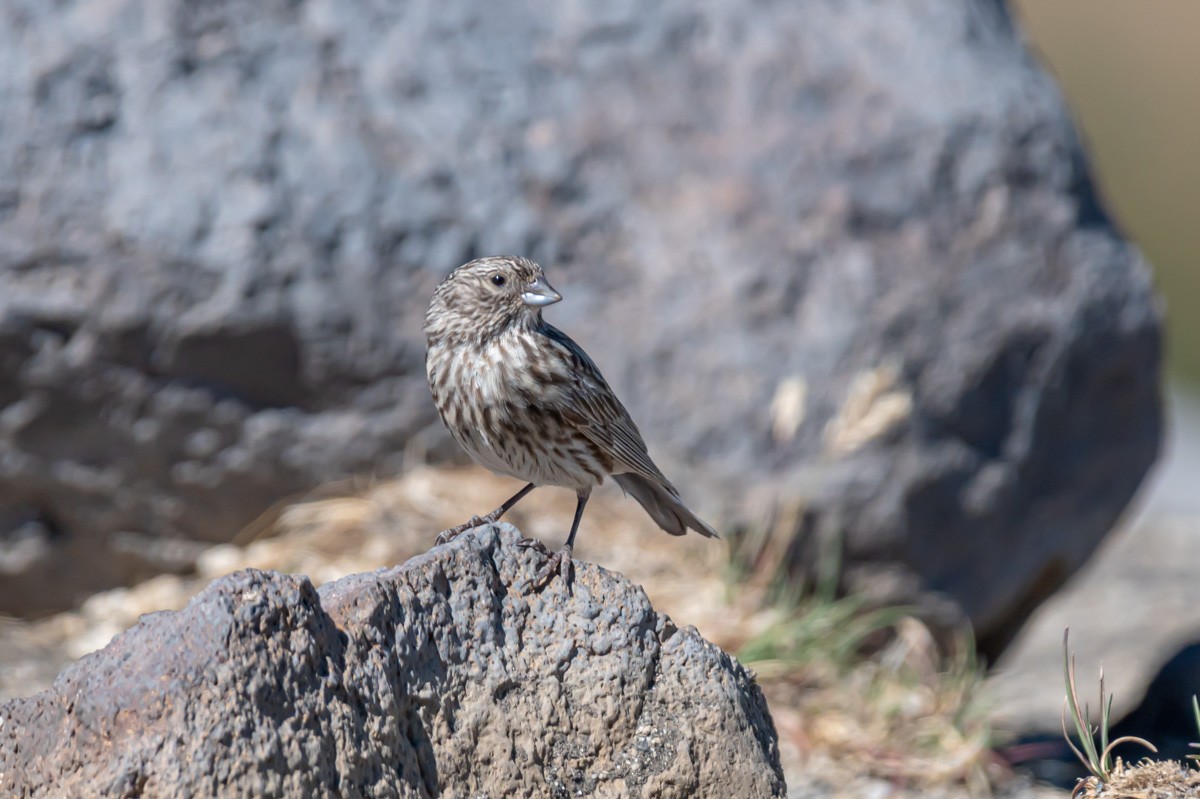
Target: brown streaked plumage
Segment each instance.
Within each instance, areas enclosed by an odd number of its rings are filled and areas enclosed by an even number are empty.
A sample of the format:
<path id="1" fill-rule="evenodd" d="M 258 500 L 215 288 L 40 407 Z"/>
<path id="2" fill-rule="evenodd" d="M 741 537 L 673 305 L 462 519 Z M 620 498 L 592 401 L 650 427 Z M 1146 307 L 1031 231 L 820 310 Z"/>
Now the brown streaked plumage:
<path id="1" fill-rule="evenodd" d="M 432 395 L 444 424 L 472 458 L 493 471 L 528 482 L 524 488 L 491 513 L 441 533 L 439 541 L 447 541 L 469 528 L 496 521 L 535 486 L 550 485 L 573 489 L 577 496 L 576 512 L 566 544 L 540 571 L 537 582 L 544 583 L 557 570 L 569 574 L 571 552 L 582 514 L 591 491 L 610 474 L 668 534 L 683 535 L 689 528 L 711 538 L 718 534 L 684 505 L 677 491 L 652 461 L 639 431 L 588 355 L 569 336 L 542 320 L 542 308 L 561 300 L 536 263 L 522 257 L 503 256 L 477 259 L 457 268 L 437 287 L 425 318 L 427 375 Z"/>

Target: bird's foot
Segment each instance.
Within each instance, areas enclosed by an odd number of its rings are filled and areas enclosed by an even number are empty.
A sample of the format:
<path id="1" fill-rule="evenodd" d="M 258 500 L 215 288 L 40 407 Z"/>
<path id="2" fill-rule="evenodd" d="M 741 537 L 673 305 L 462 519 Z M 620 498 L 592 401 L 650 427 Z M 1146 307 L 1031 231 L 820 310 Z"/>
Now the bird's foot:
<path id="1" fill-rule="evenodd" d="M 516 545 L 524 549 L 533 549 L 538 551 L 543 554 L 548 555 L 549 553 L 543 542 L 535 538 L 527 537 L 519 540 Z"/>
<path id="2" fill-rule="evenodd" d="M 489 515 L 481 516 L 472 516 L 468 521 L 464 523 L 440 532 L 435 540 L 437 544 L 445 544 L 454 540 L 463 533 L 469 530 L 492 523 L 496 520 Z"/>
<path id="3" fill-rule="evenodd" d="M 572 562 L 572 546 L 566 545 L 559 550 L 548 555 L 547 561 L 537 573 L 529 585 L 532 590 L 540 590 L 550 583 L 556 572 L 560 574 L 566 585 L 568 592 L 571 588 L 573 567 Z"/>

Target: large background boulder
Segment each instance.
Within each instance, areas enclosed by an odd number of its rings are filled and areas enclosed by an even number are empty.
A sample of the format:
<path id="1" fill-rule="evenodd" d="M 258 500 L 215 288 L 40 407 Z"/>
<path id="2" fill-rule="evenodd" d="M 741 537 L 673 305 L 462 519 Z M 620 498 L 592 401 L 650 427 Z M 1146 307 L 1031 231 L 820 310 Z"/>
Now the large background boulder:
<path id="1" fill-rule="evenodd" d="M 742 667 L 690 628 L 681 630 L 652 609 L 642 589 L 599 568 L 579 563 L 572 591 L 560 579 L 540 593 L 525 592 L 543 557 L 516 544 L 520 534 L 508 525 L 476 531 L 394 569 L 345 578 L 316 590 L 306 578 L 248 570 L 217 580 L 180 612 L 152 614 L 101 651 L 72 664 L 47 692 L 0 706 L 0 787 L 6 795 L 41 796 L 452 796 L 557 797 L 582 796 L 715 797 L 785 795 L 775 731 L 758 687 Z"/>
<path id="2" fill-rule="evenodd" d="M 517 251 L 543 261 L 566 300 L 547 315 L 587 346 L 630 407 L 661 464 L 690 498 L 732 530 L 769 524 L 796 538 L 792 561 L 812 563 L 810 543 L 838 539 L 851 580 L 909 599 L 918 588 L 945 593 L 974 622 L 985 649 L 997 651 L 1032 608 L 1081 564 L 1124 508 L 1158 450 L 1160 323 L 1146 268 L 1099 210 L 1069 117 L 1053 82 L 1032 62 L 1002 4 L 985 0 L 875 3 L 822 0 L 800 4 L 688 3 L 416 2 L 392 6 L 328 0 L 192 3 L 175 0 L 15 0 L 0 7 L 0 576 L 0 611 L 24 613 L 62 606 L 99 587 L 189 562 L 184 539 L 223 540 L 279 497 L 349 473 L 394 474 L 408 457 L 455 458 L 423 386 L 421 319 L 431 288 L 448 269 L 476 255 Z"/>

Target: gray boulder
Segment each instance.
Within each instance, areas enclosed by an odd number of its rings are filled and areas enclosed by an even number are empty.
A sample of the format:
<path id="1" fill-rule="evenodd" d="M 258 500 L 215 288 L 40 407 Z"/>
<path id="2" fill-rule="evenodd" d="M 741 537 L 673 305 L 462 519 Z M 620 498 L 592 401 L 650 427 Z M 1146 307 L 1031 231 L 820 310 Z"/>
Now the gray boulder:
<path id="1" fill-rule="evenodd" d="M 1145 265 L 1100 210 L 1069 115 L 1053 82 L 1031 59 L 1003 4 L 985 0 L 885 4 L 821 0 L 798 4 L 668 0 L 649 7 L 606 3 L 254 1 L 12 0 L 0 10 L 0 323 L 0 611 L 23 613 L 60 607 L 97 588 L 190 563 L 189 540 L 224 540 L 276 499 L 352 473 L 395 474 L 406 458 L 461 459 L 436 420 L 423 380 L 421 318 L 432 288 L 447 270 L 475 255 L 514 252 L 542 261 L 567 300 L 548 314 L 589 349 L 638 420 L 658 461 L 693 503 L 731 532 L 769 527 L 790 540 L 789 569 L 805 571 L 822 545 L 841 547 L 848 580 L 904 601 L 937 593 L 974 624 L 985 651 L 997 652 L 1034 607 L 1084 562 L 1123 510 L 1156 454 L 1160 435 L 1160 316 Z"/>
<path id="2" fill-rule="evenodd" d="M 572 592 L 559 581 L 537 594 L 523 591 L 544 556 L 517 546 L 518 531 L 504 525 L 480 529 L 393 569 L 348 577 L 315 590 L 306 577 L 243 570 L 213 583 L 181 611 L 152 614 L 104 648 L 65 669 L 49 691 L 0 706 L 0 794 L 31 797 L 117 796 L 492 797 L 764 797 L 785 795 L 775 732 L 764 699 L 747 670 L 689 628 L 681 630 L 652 609 L 642 589 L 600 568 L 578 563 Z"/>

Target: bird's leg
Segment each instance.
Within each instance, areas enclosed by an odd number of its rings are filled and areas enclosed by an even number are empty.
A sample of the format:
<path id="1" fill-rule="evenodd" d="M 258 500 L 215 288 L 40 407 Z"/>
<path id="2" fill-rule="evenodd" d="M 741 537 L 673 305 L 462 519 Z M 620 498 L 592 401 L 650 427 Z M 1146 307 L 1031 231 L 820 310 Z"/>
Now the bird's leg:
<path id="1" fill-rule="evenodd" d="M 577 505 L 572 526 L 567 541 L 561 549 L 549 555 L 548 560 L 538 572 L 531 584 L 533 588 L 538 589 L 545 587 L 553 577 L 555 572 L 559 572 L 566 582 L 569 591 L 571 581 L 573 544 L 578 530 L 585 506 L 590 495 L 590 491 L 577 495 Z"/>
<path id="2" fill-rule="evenodd" d="M 466 522 L 455 527 L 445 530 L 438 534 L 436 541 L 439 544 L 449 543 L 468 530 L 494 523 L 498 520 L 519 501 L 535 487 L 535 483 L 529 483 L 497 508 L 483 516 L 473 516 Z"/>

